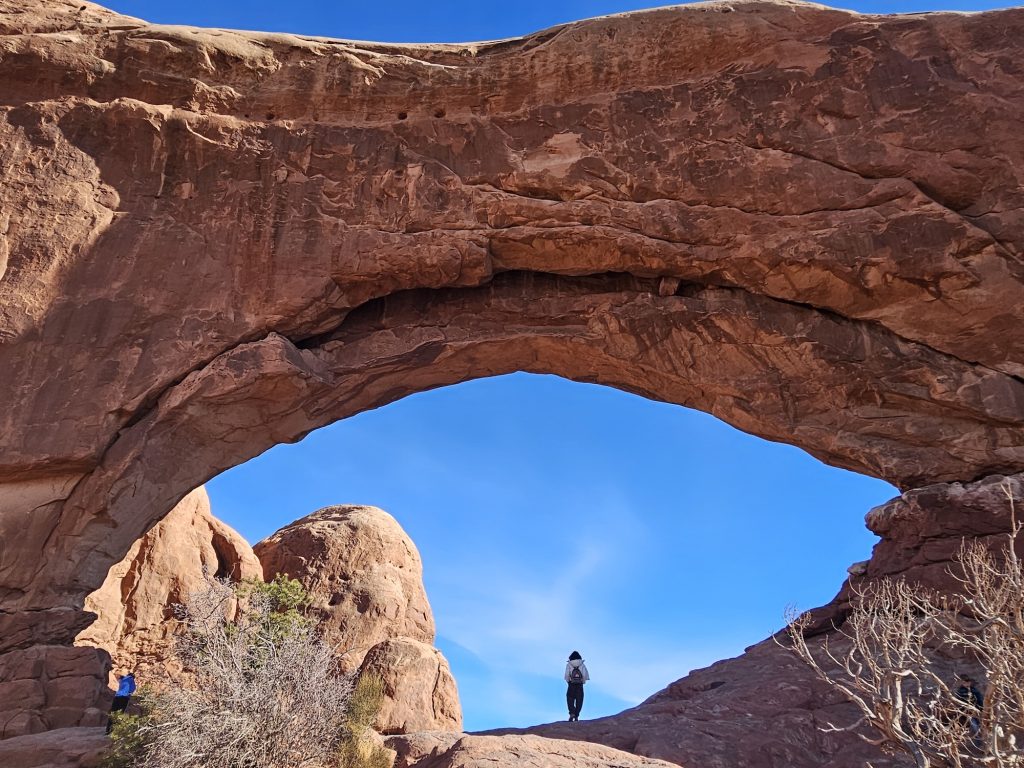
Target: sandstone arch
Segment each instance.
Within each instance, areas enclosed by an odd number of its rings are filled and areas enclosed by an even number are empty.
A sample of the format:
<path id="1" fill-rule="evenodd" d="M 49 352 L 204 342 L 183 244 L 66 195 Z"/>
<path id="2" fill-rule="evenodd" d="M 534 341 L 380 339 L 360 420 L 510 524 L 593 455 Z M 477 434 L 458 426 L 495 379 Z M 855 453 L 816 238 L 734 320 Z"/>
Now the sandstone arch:
<path id="1" fill-rule="evenodd" d="M 0 179 L 5 208 L 0 224 L 0 400 L 0 504 L 0 662 L 48 649 L 50 666 L 85 622 L 80 603 L 139 535 L 191 489 L 215 473 L 321 425 L 426 388 L 513 370 L 553 372 L 707 410 L 750 432 L 799 445 L 825 461 L 883 477 L 904 488 L 1024 470 L 1024 224 L 1021 58 L 1024 11 L 870 18 L 796 2 L 712 3 L 581 22 L 516 40 L 451 46 L 398 46 L 148 25 L 89 4 L 0 0 Z"/>

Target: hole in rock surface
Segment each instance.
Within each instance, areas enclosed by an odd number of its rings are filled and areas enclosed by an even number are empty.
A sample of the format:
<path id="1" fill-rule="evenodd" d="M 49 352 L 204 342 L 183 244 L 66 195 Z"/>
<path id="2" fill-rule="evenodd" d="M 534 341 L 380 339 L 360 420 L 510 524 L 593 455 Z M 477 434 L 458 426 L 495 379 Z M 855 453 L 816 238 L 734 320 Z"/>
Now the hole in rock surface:
<path id="1" fill-rule="evenodd" d="M 704 413 L 558 377 L 514 373 L 426 392 L 322 428 L 295 445 L 280 445 L 208 482 L 213 512 L 252 542 L 324 506 L 348 503 L 375 505 L 393 514 L 415 543 L 423 559 L 425 584 L 437 626 L 437 645 L 448 659 L 459 686 L 466 730 L 532 725 L 564 718 L 563 666 L 569 651 L 580 649 L 591 671 L 584 716 L 590 718 L 621 712 L 696 668 L 736 654 L 780 628 L 786 604 L 808 608 L 827 603 L 837 592 L 851 563 L 868 557 L 875 538 L 862 524 L 866 511 L 898 493 L 882 481 L 824 465 L 801 450 L 749 436 Z"/>

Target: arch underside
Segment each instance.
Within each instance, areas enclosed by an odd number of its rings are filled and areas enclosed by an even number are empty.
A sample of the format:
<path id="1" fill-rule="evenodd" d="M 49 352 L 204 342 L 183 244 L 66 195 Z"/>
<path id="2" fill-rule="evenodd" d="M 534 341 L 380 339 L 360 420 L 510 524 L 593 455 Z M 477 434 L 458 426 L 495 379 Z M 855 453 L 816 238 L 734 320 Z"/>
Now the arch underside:
<path id="1" fill-rule="evenodd" d="M 570 379 L 605 384 L 655 399 L 707 411 L 746 431 L 776 441 L 797 444 L 824 461 L 908 486 L 1013 471 L 1018 465 L 1023 428 L 1006 403 L 1024 402 L 1024 388 L 1017 379 L 901 339 L 874 323 L 853 322 L 803 306 L 771 300 L 739 290 L 616 274 L 578 277 L 504 271 L 477 288 L 412 290 L 373 300 L 346 315 L 338 327 L 301 340 L 274 333 L 232 348 L 170 388 L 146 415 L 121 432 L 101 463 L 70 495 L 53 541 L 72 544 L 44 566 L 55 581 L 83 590 L 104 573 L 93 573 L 153 523 L 138 510 L 164 510 L 205 480 L 281 442 L 296 441 L 313 429 L 426 389 L 517 371 L 558 374 Z"/>
<path id="2" fill-rule="evenodd" d="M 325 424 L 425 389 L 512 371 L 552 373 L 706 411 L 752 434 L 801 447 L 825 462 L 886 479 L 902 488 L 1024 471 L 1024 86 L 1024 11 L 872 18 L 800 3 L 746 2 L 675 8 L 579 22 L 518 40 L 449 46 L 399 46 L 150 25 L 88 5 L 0 0 L 0 195 L 5 203 L 0 228 L 0 431 L 0 652 L 69 642 L 83 624 L 82 601 L 137 539 L 186 493 L 219 472 Z"/>

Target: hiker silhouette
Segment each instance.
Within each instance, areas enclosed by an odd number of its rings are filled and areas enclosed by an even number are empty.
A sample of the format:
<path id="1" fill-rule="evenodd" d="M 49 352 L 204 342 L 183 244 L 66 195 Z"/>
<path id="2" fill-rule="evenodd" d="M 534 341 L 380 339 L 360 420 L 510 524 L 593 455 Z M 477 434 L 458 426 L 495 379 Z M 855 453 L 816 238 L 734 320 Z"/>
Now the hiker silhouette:
<path id="1" fill-rule="evenodd" d="M 564 678 L 567 685 L 566 697 L 570 722 L 578 721 L 584 698 L 584 685 L 589 679 L 589 673 L 582 657 L 578 651 L 573 651 L 570 655 L 566 664 Z"/>

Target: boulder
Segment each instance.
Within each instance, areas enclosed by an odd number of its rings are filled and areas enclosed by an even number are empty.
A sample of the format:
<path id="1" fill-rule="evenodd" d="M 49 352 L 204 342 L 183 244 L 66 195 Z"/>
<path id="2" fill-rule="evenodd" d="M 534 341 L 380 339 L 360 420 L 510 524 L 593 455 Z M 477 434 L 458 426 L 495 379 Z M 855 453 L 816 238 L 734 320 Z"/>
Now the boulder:
<path id="1" fill-rule="evenodd" d="M 262 565 L 264 577 L 268 582 L 280 573 L 302 581 L 311 596 L 311 610 L 330 642 L 342 648 L 344 665 L 349 669 L 357 668 L 368 650 L 381 641 L 400 637 L 432 644 L 435 638 L 434 621 L 422 580 L 422 563 L 415 545 L 393 517 L 383 510 L 370 506 L 343 505 L 324 508 L 286 526 L 255 545 L 254 551 Z"/>
<path id="2" fill-rule="evenodd" d="M 383 734 L 402 733 L 426 730 L 459 731 L 462 727 L 462 716 L 456 684 L 447 661 L 439 650 L 428 644 L 407 638 L 384 640 L 372 647 L 365 657 L 360 668 L 360 674 L 374 674 L 383 680 L 385 698 L 374 728 Z"/>
<path id="3" fill-rule="evenodd" d="M 343 669 L 378 674 L 385 684 L 385 700 L 376 729 L 389 733 L 416 730 L 461 730 L 462 719 L 457 690 L 446 659 L 432 646 L 435 635 L 434 621 L 422 580 L 422 563 L 415 545 L 393 517 L 376 507 L 347 505 L 326 507 L 279 530 L 254 546 L 268 581 L 282 573 L 303 582 L 312 597 L 311 610 L 329 641 L 340 649 Z"/>

